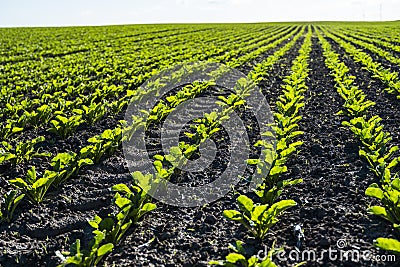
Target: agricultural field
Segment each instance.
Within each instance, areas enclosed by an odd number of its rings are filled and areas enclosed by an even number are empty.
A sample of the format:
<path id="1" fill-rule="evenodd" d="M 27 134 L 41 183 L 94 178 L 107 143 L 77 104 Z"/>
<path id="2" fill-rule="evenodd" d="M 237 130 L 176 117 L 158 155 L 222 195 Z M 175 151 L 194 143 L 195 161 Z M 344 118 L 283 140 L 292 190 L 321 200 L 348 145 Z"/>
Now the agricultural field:
<path id="1" fill-rule="evenodd" d="M 243 266 L 400 266 L 400 43 L 400 22 L 362 23 L 321 22 L 317 23 L 190 24 L 176 24 L 38 28 L 0 28 L 0 266 Z M 228 168 L 234 155 L 243 153 L 242 148 L 231 144 L 234 136 L 222 126 L 235 114 L 243 124 L 248 137 L 250 157 L 244 161 L 245 170 L 221 197 L 199 206 L 185 206 L 183 198 L 172 205 L 153 197 L 147 183 L 153 179 L 191 187 L 211 183 Z M 177 131 L 179 144 L 166 153 L 161 142 L 163 123 L 185 102 L 201 97 L 213 98 L 220 109 L 211 113 L 206 112 Z M 126 118 L 127 110 L 164 86 L 182 80 L 206 63 L 214 67 L 210 80 L 187 83 L 173 88 L 139 116 Z M 147 156 L 155 170 L 153 174 L 139 162 L 128 163 L 123 142 L 139 143 L 135 133 L 145 132 Z M 180 170 L 181 166 L 202 156 L 202 144 L 213 140 L 217 154 L 203 171 L 192 172 Z M 271 120 L 258 122 L 249 99 L 259 92 L 271 109 L 258 109 Z M 230 68 L 243 74 L 233 88 L 222 88 L 216 83 Z M 252 190 L 248 190 L 250 181 L 257 173 L 261 178 Z M 175 74 L 156 76 L 174 66 L 180 66 Z M 141 84 L 153 78 L 151 90 Z M 275 141 L 270 143 L 263 137 L 273 137 Z M 334 248 L 335 258 L 326 252 Z M 269 126 L 265 132 L 259 123 Z"/>

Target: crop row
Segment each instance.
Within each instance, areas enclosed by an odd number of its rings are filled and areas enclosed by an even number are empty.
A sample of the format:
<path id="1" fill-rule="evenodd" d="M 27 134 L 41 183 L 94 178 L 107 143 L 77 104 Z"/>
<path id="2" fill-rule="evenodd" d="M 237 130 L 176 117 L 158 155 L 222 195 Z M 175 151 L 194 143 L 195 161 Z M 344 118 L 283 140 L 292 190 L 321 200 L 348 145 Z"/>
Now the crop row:
<path id="1" fill-rule="evenodd" d="M 373 43 L 381 47 L 384 47 L 390 51 L 400 52 L 400 47 L 399 45 L 395 45 L 387 41 L 382 40 L 382 38 L 378 35 L 379 36 L 364 33 L 358 32 L 357 33 L 347 30 L 343 33 L 345 33 L 345 35 L 368 42 Z"/>
<path id="2" fill-rule="evenodd" d="M 17 45 L 3 54 L 0 61 L 2 64 L 10 66 L 14 63 L 19 63 L 27 61 L 27 63 L 37 60 L 41 60 L 47 58 L 51 58 L 62 57 L 79 53 L 85 53 L 89 51 L 99 51 L 108 52 L 112 49 L 125 44 L 130 41 L 135 43 L 141 39 L 144 41 L 153 40 L 157 42 L 157 38 L 171 37 L 182 34 L 182 35 L 198 32 L 205 32 L 213 29 L 206 27 L 202 28 L 185 27 L 169 29 L 160 29 L 136 30 L 129 32 L 123 32 L 122 34 L 114 33 L 109 35 L 107 39 L 104 39 L 105 36 L 91 35 L 87 36 L 83 35 L 74 38 L 74 35 L 67 37 L 63 35 L 61 40 L 53 37 L 49 37 L 41 42 L 37 40 L 31 45 L 27 45 L 27 41 L 24 40 L 24 50 L 19 52 L 13 50 L 19 46 Z M 16 37 L 8 35 L 9 38 L 15 42 Z M 93 36 L 98 36 L 98 39 L 93 38 Z M 3 40 L 4 43 L 10 40 Z M 20 33 L 20 37 L 25 34 Z M 41 36 L 45 36 L 43 33 Z"/>
<path id="3" fill-rule="evenodd" d="M 1 29 L 3 37 L 2 39 L 4 44 L 0 50 L 0 55 L 4 56 L 9 55 L 19 55 L 28 54 L 34 52 L 39 52 L 45 50 L 53 50 L 58 45 L 71 46 L 85 44 L 87 40 L 91 42 L 96 42 L 105 41 L 108 39 L 121 38 L 149 33 L 150 32 L 166 32 L 176 30 L 176 27 L 169 27 L 166 25 L 160 29 L 159 27 L 154 27 L 154 25 L 143 25 L 143 27 L 123 27 L 120 29 L 110 27 L 106 27 L 94 29 L 77 28 L 73 29 L 52 29 L 50 30 L 41 28 L 31 29 L 20 29 L 16 31 L 12 29 Z M 48 42 L 50 40 L 53 42 Z"/>
<path id="4" fill-rule="evenodd" d="M 398 73 L 393 72 L 389 69 L 382 67 L 380 63 L 374 61 L 371 56 L 361 50 L 354 47 L 354 46 L 331 34 L 324 29 L 322 29 L 323 33 L 330 38 L 339 44 L 356 62 L 360 62 L 370 73 L 372 73 L 373 77 L 379 79 L 387 86 L 386 91 L 392 94 L 395 94 L 400 100 L 400 81 L 398 77 Z"/>
<path id="5" fill-rule="evenodd" d="M 380 39 L 390 43 L 397 43 L 398 46 L 400 43 L 400 39 L 398 36 L 397 38 L 398 32 L 397 28 L 395 29 L 387 29 L 380 27 L 378 28 L 369 28 L 367 32 L 366 29 L 362 28 L 350 29 L 353 31 L 358 34 L 363 34 L 369 36 L 373 36 L 374 39 Z"/>
<path id="6" fill-rule="evenodd" d="M 400 67 L 400 59 L 392 54 L 392 52 L 390 51 L 385 50 L 378 47 L 373 44 L 348 36 L 337 31 L 330 32 L 335 34 L 335 35 L 360 47 L 368 50 L 382 58 L 383 58 L 394 64 L 395 64 Z"/>
<path id="7" fill-rule="evenodd" d="M 276 148 L 270 141 L 260 140 L 255 144 L 255 146 L 264 148 L 263 153 L 259 159 L 249 159 L 248 163 L 256 166 L 257 173 L 263 177 L 262 183 L 257 185 L 255 192 L 258 199 L 254 200 L 243 194 L 236 199 L 240 210 L 225 210 L 223 214 L 225 218 L 242 224 L 249 232 L 252 235 L 262 242 L 272 226 L 278 222 L 278 217 L 287 209 L 298 204 L 293 200 L 277 200 L 286 186 L 292 186 L 302 182 L 302 179 L 283 179 L 283 175 L 288 169 L 286 165 L 288 158 L 294 154 L 302 143 L 301 141 L 294 141 L 302 135 L 298 123 L 302 119 L 299 113 L 304 104 L 304 93 L 307 88 L 305 81 L 308 75 L 308 60 L 311 49 L 311 39 L 312 33 L 311 28 L 309 28 L 302 46 L 299 51 L 299 55 L 293 62 L 290 75 L 285 77 L 281 95 L 276 103 L 277 110 L 274 114 L 274 124 L 272 133 L 269 131 L 261 134 L 269 137 L 273 136 L 277 138 Z M 228 255 L 224 261 L 213 261 L 212 264 L 223 266 L 277 266 L 272 262 L 271 257 L 275 252 L 274 248 L 269 251 L 268 256 L 263 261 L 254 255 L 248 255 L 245 250 L 242 241 L 236 241 L 235 246 L 231 246 L 233 252 Z M 264 77 L 268 75 L 266 67 L 261 73 L 257 72 L 261 69 L 255 69 L 250 75 L 250 77 Z"/>
<path id="8" fill-rule="evenodd" d="M 377 183 L 371 184 L 365 192 L 366 195 L 376 198 L 380 201 L 382 206 L 372 206 L 367 210 L 371 213 L 380 216 L 392 223 L 395 229 L 400 230 L 400 180 L 392 170 L 400 163 L 400 157 L 394 157 L 395 153 L 400 149 L 396 146 L 391 146 L 390 143 L 391 138 L 389 133 L 384 131 L 384 127 L 381 122 L 383 119 L 376 115 L 371 117 L 368 114 L 368 109 L 376 103 L 366 99 L 366 95 L 354 83 L 355 77 L 348 74 L 349 70 L 347 66 L 339 60 L 339 55 L 332 51 L 331 45 L 318 33 L 319 39 L 324 51 L 325 60 L 326 66 L 330 69 L 335 80 L 335 86 L 339 94 L 345 101 L 343 109 L 339 114 L 345 118 L 342 124 L 350 129 L 361 142 L 359 153 L 361 157 L 365 158 L 369 165 L 371 170 L 379 180 L 379 184 Z M 375 242 L 376 246 L 382 249 L 398 252 L 400 252 L 400 241 L 388 238 L 378 238 Z"/>

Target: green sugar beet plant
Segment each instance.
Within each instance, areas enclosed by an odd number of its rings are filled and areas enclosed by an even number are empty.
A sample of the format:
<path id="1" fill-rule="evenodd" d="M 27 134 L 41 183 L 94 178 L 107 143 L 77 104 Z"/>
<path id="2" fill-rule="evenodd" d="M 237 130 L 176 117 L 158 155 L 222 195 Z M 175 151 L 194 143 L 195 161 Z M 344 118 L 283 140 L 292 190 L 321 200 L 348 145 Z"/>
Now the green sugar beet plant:
<path id="1" fill-rule="evenodd" d="M 393 224 L 395 229 L 400 230 L 400 180 L 398 177 L 391 179 L 390 175 L 390 171 L 387 169 L 385 169 L 386 175 L 384 178 L 385 182 L 381 187 L 376 183 L 371 184 L 366 191 L 366 195 L 376 198 L 382 202 L 383 206 L 373 206 L 369 208 L 369 211 L 374 214 L 378 215 L 389 221 Z"/>
<path id="2" fill-rule="evenodd" d="M 60 266 L 97 266 L 103 257 L 112 251 L 115 245 L 117 245 L 131 226 L 136 224 L 144 215 L 156 208 L 155 204 L 151 203 L 149 197 L 144 190 L 136 186 L 129 188 L 123 184 L 112 186 L 112 189 L 115 193 L 113 202 L 118 211 L 114 214 L 109 214 L 107 218 L 102 218 L 96 215 L 93 219 L 88 221 L 89 225 L 93 228 L 93 237 L 89 243 L 87 249 L 81 249 L 81 241 L 78 239 L 71 247 L 69 252 L 63 253 L 58 252 L 57 255 L 61 258 L 63 262 Z"/>
<path id="3" fill-rule="evenodd" d="M 48 129 L 49 132 L 54 133 L 61 137 L 63 139 L 67 138 L 67 137 L 75 131 L 84 121 L 81 115 L 75 115 L 68 117 L 63 116 L 65 115 L 58 115 L 52 120 L 51 121 L 52 127 Z"/>
<path id="4" fill-rule="evenodd" d="M 92 160 L 88 158 L 82 158 L 74 152 L 67 152 L 65 153 L 60 153 L 55 156 L 52 160 L 50 164 L 52 167 L 53 171 L 60 173 L 57 178 L 53 183 L 54 186 L 58 187 L 62 184 L 66 182 L 69 178 L 78 174 L 80 169 L 84 166 L 93 164 Z"/>
<path id="5" fill-rule="evenodd" d="M 99 162 L 103 156 L 107 155 L 111 155 L 115 153 L 115 152 L 121 144 L 123 137 L 123 132 L 122 128 L 116 128 L 112 130 L 110 129 L 105 130 L 102 134 L 88 139 L 88 142 L 92 144 L 81 149 L 80 154 L 80 158 L 88 158 L 95 163 Z"/>
<path id="6" fill-rule="evenodd" d="M 267 204 L 255 204 L 251 199 L 244 195 L 240 195 L 237 199 L 240 211 L 234 210 L 225 210 L 223 213 L 224 217 L 230 220 L 239 222 L 249 230 L 253 235 L 261 240 L 263 240 L 271 227 L 279 221 L 278 218 L 285 210 L 296 205 L 296 202 L 292 200 L 282 200 L 271 205 Z"/>
<path id="7" fill-rule="evenodd" d="M 45 104 L 30 112 L 26 111 L 24 113 L 27 119 L 29 125 L 36 127 L 43 123 L 46 124 L 52 119 L 54 115 L 53 110 L 56 105 L 55 103 L 50 103 L 49 105 Z"/>
<path id="8" fill-rule="evenodd" d="M 106 113 L 106 106 L 104 102 L 99 102 L 101 103 L 91 103 L 89 106 L 83 105 L 78 109 L 74 109 L 73 112 L 74 113 L 78 115 L 81 115 L 84 120 L 90 125 L 92 125 L 101 119 Z"/>
<path id="9" fill-rule="evenodd" d="M 25 194 L 20 194 L 18 190 L 12 190 L 8 192 L 0 199 L 0 223 L 3 222 L 9 223 L 12 219 L 14 214 L 14 212 L 19 203 L 22 201 L 25 196 Z"/>
<path id="10" fill-rule="evenodd" d="M 9 179 L 9 183 L 16 187 L 28 197 L 30 201 L 37 204 L 42 202 L 46 193 L 52 184 L 59 176 L 63 175 L 64 171 L 60 173 L 46 170 L 40 179 L 35 167 L 32 167 L 27 173 L 26 178 L 18 178 L 10 180 Z"/>
<path id="11" fill-rule="evenodd" d="M 13 165 L 17 165 L 31 160 L 32 158 L 39 157 L 50 157 L 52 153 L 46 153 L 44 152 L 40 153 L 38 149 L 35 149 L 35 146 L 45 140 L 44 136 L 40 136 L 30 141 L 25 142 L 21 142 L 16 145 L 15 148 L 10 144 L 5 141 L 1 142 L 2 148 L 0 148 L 0 164 L 4 162 L 9 162 Z"/>
<path id="12" fill-rule="evenodd" d="M 0 140 L 2 141 L 6 140 L 12 136 L 23 131 L 23 127 L 20 126 L 22 122 L 13 120 L 8 120 L 4 123 L 1 123 L 0 126 Z M 25 118 L 21 117 L 20 121 L 25 120 L 23 119 Z"/>

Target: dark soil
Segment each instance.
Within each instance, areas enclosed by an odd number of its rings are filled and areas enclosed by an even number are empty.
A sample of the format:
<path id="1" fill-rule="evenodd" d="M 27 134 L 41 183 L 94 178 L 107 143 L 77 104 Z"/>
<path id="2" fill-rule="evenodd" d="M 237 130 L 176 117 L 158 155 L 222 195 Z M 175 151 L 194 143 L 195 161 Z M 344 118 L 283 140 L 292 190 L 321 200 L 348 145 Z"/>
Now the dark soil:
<path id="1" fill-rule="evenodd" d="M 363 191 L 376 179 L 368 169 L 366 163 L 362 161 L 358 155 L 358 143 L 349 130 L 341 126 L 342 117 L 333 115 L 341 109 L 343 101 L 334 88 L 334 83 L 324 62 L 321 47 L 316 38 L 313 38 L 313 48 L 310 58 L 310 71 L 306 96 L 306 105 L 302 112 L 303 119 L 300 123 L 300 127 L 304 132 L 302 139 L 304 143 L 299 154 L 288 162 L 290 172 L 286 177 L 295 178 L 303 178 L 304 182 L 298 186 L 291 188 L 284 193 L 283 198 L 292 198 L 298 202 L 298 206 L 294 208 L 283 217 L 280 224 L 275 228 L 274 235 L 278 237 L 277 245 L 282 245 L 289 251 L 294 249 L 296 242 L 292 230 L 294 225 L 301 224 L 304 230 L 305 239 L 300 250 L 311 250 L 316 251 L 318 256 L 322 255 L 322 250 L 330 248 L 337 249 L 336 243 L 341 239 L 345 239 L 348 245 L 344 250 L 358 249 L 362 251 L 370 251 L 375 254 L 380 254 L 371 244 L 374 239 L 382 236 L 387 237 L 394 234 L 391 226 L 386 222 L 374 216 L 368 215 L 366 210 L 372 199 L 365 196 Z M 372 262 L 332 261 L 325 256 L 321 262 L 308 263 L 309 266 L 370 266 Z M 280 263 L 290 266 L 290 261 Z"/>

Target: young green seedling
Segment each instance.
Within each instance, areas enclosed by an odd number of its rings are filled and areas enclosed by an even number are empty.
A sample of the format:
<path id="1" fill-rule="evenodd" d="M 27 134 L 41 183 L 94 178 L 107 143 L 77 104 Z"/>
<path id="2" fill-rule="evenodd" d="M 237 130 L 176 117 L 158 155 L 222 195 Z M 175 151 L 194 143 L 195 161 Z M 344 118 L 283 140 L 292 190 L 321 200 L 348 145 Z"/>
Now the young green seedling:
<path id="1" fill-rule="evenodd" d="M 265 205 L 256 204 L 249 198 L 245 195 L 241 195 L 236 199 L 241 211 L 233 210 L 226 210 L 222 213 L 226 218 L 233 221 L 237 221 L 247 228 L 253 235 L 261 240 L 263 240 L 271 227 L 278 222 L 278 217 L 287 209 L 296 205 L 296 202 L 292 200 L 283 200 L 273 204 L 274 205 L 263 204 Z"/>
<path id="2" fill-rule="evenodd" d="M 20 126 L 16 126 L 20 123 L 14 122 L 16 121 L 7 120 L 6 125 L 0 124 L 0 140 L 6 140 L 11 136 L 17 133 L 18 133 L 22 132 L 24 128 Z"/>
<path id="3" fill-rule="evenodd" d="M 75 176 L 79 173 L 79 171 L 83 166 L 88 165 L 94 164 L 92 160 L 88 158 L 80 158 L 77 154 L 72 152 L 66 153 L 61 153 L 55 156 L 52 160 L 50 164 L 55 172 L 62 173 L 64 175 L 58 175 L 57 179 L 52 184 L 57 187 L 62 184 L 66 182 L 70 177 Z"/>
<path id="4" fill-rule="evenodd" d="M 33 167 L 27 172 L 27 176 L 23 179 L 21 178 L 17 178 L 9 181 L 11 184 L 23 192 L 30 200 L 32 202 L 37 204 L 42 202 L 46 193 L 52 184 L 57 178 L 58 176 L 63 175 L 65 171 L 59 173 L 52 171 L 46 170 L 44 174 L 40 179 L 38 176 L 35 167 Z"/>
<path id="5" fill-rule="evenodd" d="M 84 121 L 81 115 L 75 115 L 68 117 L 68 118 L 62 115 L 58 115 L 54 118 L 56 119 L 51 120 L 52 127 L 48 129 L 50 133 L 54 133 L 58 135 L 63 139 L 64 139 L 73 133 L 79 125 L 80 126 Z"/>
<path id="6" fill-rule="evenodd" d="M 3 149 L 0 148 L 0 163 L 8 161 L 13 165 L 17 165 L 28 161 L 36 157 L 47 157 L 51 156 L 51 153 L 40 153 L 39 150 L 35 150 L 35 146 L 39 143 L 43 142 L 45 139 L 42 135 L 30 141 L 18 143 L 14 149 L 9 143 L 3 141 L 2 143 Z"/>
<path id="7" fill-rule="evenodd" d="M 135 224 L 147 213 L 155 209 L 156 205 L 149 202 L 148 194 L 139 187 L 133 185 L 131 189 L 127 186 L 123 184 L 120 184 L 112 187 L 112 189 L 116 193 L 114 197 L 114 203 L 118 210 L 117 214 L 110 215 L 104 219 L 96 215 L 93 219 L 88 221 L 93 230 L 94 238 L 89 242 L 87 250 L 81 250 L 80 245 L 81 244 L 79 238 L 71 247 L 70 252 L 63 255 L 59 252 L 59 257 L 64 261 L 60 266 L 74 265 L 77 266 L 96 266 L 106 254 L 108 254 L 121 239 L 133 224 Z"/>
<path id="8" fill-rule="evenodd" d="M 104 116 L 106 112 L 105 103 L 99 102 L 101 103 L 92 103 L 88 106 L 84 105 L 80 106 L 80 109 L 75 109 L 72 111 L 78 115 L 84 116 L 83 117 L 88 123 L 88 124 L 92 125 L 98 121 Z"/>
<path id="9" fill-rule="evenodd" d="M 123 139 L 123 130 L 120 128 L 116 128 L 112 130 L 110 129 L 105 130 L 102 134 L 91 138 L 87 141 L 93 144 L 85 147 L 81 149 L 80 154 L 80 158 L 86 158 L 91 159 L 94 163 L 98 163 L 104 155 L 111 155 L 115 153 L 115 152 L 121 144 Z"/>
<path id="10" fill-rule="evenodd" d="M 3 196 L 2 200 L 0 202 L 0 222 L 5 222 L 9 223 L 12 220 L 15 209 L 25 196 L 25 194 L 21 194 L 16 190 L 11 190 Z"/>

